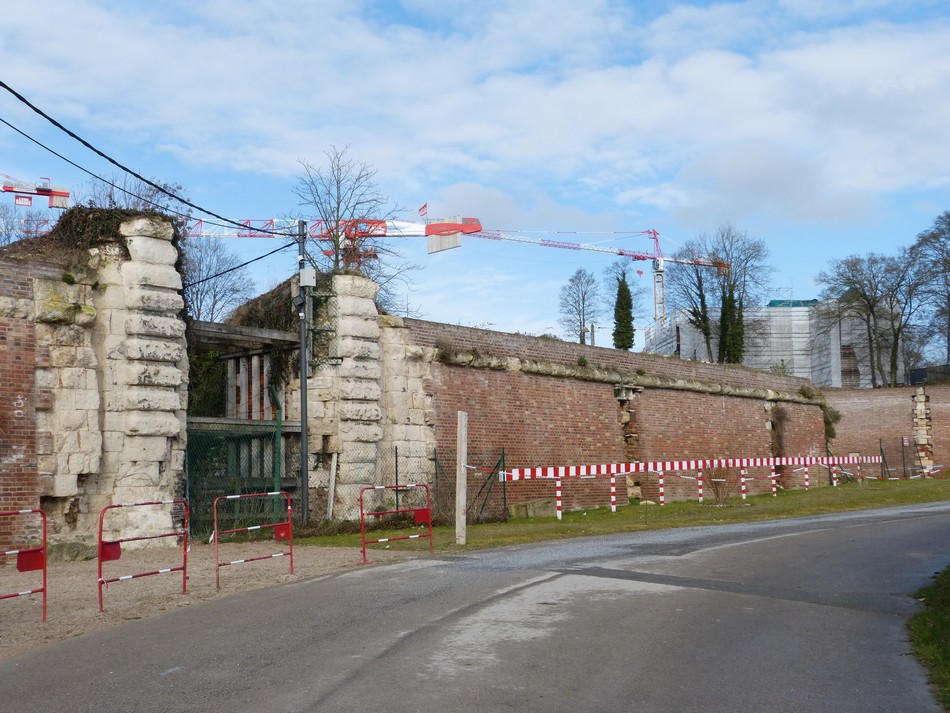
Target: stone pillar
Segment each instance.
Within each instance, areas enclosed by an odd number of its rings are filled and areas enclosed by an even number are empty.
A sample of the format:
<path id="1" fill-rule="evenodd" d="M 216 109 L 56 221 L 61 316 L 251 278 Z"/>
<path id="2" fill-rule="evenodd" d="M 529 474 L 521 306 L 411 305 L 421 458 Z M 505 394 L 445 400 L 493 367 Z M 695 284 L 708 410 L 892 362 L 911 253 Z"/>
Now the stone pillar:
<path id="1" fill-rule="evenodd" d="M 100 270 L 96 305 L 99 315 L 96 326 L 100 355 L 98 368 L 104 396 L 102 425 L 103 455 L 96 510 L 105 505 L 170 499 L 181 492 L 186 434 L 187 362 L 182 314 L 181 277 L 176 268 L 177 250 L 171 242 L 174 230 L 168 222 L 143 217 L 123 222 L 118 231 L 128 250 L 129 260 L 116 259 L 119 244 L 105 246 Z M 169 529 L 172 520 L 168 508 L 117 509 L 108 521 L 118 527 Z"/>
<path id="2" fill-rule="evenodd" d="M 379 450 L 383 436 L 380 386 L 381 366 L 380 330 L 377 319 L 378 313 L 375 303 L 378 285 L 366 278 L 349 275 L 338 275 L 333 278 L 333 296 L 329 310 L 335 319 L 336 343 L 335 347 L 336 365 L 327 367 L 333 374 L 319 374 L 312 380 L 309 403 L 320 402 L 310 423 L 310 440 L 315 448 L 326 449 L 337 455 L 333 511 L 336 517 L 348 519 L 358 518 L 358 498 L 361 487 L 379 484 L 381 460 Z"/>
<path id="3" fill-rule="evenodd" d="M 933 435 L 931 411 L 929 407 L 929 398 L 923 386 L 917 386 L 912 397 L 914 403 L 913 424 L 914 439 L 917 461 L 915 465 L 924 468 L 928 468 L 934 465 L 933 458 Z"/>

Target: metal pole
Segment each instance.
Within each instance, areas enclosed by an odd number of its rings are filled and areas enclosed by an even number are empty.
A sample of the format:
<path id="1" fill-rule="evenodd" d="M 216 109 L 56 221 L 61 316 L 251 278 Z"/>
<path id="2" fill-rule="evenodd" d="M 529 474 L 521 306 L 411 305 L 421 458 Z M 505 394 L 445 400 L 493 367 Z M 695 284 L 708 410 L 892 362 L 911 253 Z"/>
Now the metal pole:
<path id="1" fill-rule="evenodd" d="M 307 396 L 308 386 L 308 362 L 306 310 L 306 288 L 300 283 L 298 297 L 299 334 L 300 404 L 301 433 L 300 440 L 301 448 L 300 457 L 301 519 L 304 526 L 309 521 L 309 464 Z M 298 270 L 303 270 L 305 266 L 305 249 L 306 221 L 300 220 L 297 225 L 298 231 Z"/>

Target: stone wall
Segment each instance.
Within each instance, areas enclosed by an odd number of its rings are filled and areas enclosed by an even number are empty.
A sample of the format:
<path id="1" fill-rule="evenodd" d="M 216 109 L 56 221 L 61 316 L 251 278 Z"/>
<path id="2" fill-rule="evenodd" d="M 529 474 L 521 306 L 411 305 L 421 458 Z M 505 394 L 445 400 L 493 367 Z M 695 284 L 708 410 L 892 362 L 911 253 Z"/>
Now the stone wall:
<path id="1" fill-rule="evenodd" d="M 447 457 L 453 477 L 457 411 L 469 413 L 468 449 L 471 460 L 486 453 L 504 454 L 507 467 L 596 463 L 673 458 L 820 454 L 824 447 L 822 411 L 809 381 L 764 373 L 741 367 L 722 366 L 586 346 L 556 340 L 381 316 L 384 372 L 383 415 L 387 437 L 395 443 L 412 443 L 420 459 L 434 448 Z M 608 501 L 607 481 L 565 482 L 565 507 L 601 505 Z M 515 503 L 553 495 L 550 482 L 534 481 L 509 489 L 509 502 Z M 628 402 L 618 402 L 613 389 L 617 383 L 627 384 L 636 395 Z M 651 477 L 635 484 L 650 489 Z"/>
<path id="2" fill-rule="evenodd" d="M 9 349 L 2 352 L 4 399 L 13 422 L 0 439 L 0 509 L 41 506 L 48 515 L 51 539 L 94 541 L 101 509 L 106 505 L 170 499 L 181 490 L 184 460 L 187 372 L 181 290 L 172 225 L 160 220 L 141 217 L 123 221 L 115 234 L 102 234 L 92 248 L 76 250 L 64 245 L 70 236 L 46 237 L 13 244 L 0 253 L 0 281 L 12 287 L 0 307 L 0 319 Z M 131 508 L 113 511 L 105 529 L 139 533 L 172 527 L 170 508 Z"/>

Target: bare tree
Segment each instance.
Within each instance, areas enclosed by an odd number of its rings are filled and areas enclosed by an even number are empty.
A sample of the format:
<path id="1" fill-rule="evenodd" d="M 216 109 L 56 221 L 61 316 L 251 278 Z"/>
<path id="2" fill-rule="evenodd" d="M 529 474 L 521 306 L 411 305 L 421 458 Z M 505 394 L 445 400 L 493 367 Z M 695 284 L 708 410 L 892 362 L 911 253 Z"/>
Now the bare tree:
<path id="1" fill-rule="evenodd" d="M 349 156 L 349 147 L 339 148 L 334 146 L 326 154 L 326 166 L 315 166 L 305 161 L 299 162 L 304 171 L 293 190 L 311 223 L 312 243 L 308 251 L 308 259 L 317 270 L 333 273 L 347 272 L 361 274 L 380 285 L 377 304 L 383 311 L 411 315 L 414 311 L 402 297 L 400 287 L 411 289 L 408 273 L 419 267 L 402 262 L 402 256 L 384 241 L 385 223 L 393 218 L 399 210 L 398 206 L 391 204 L 378 188 L 376 169 Z"/>
<path id="2" fill-rule="evenodd" d="M 32 210 L 22 212 L 8 203 L 0 203 L 0 247 L 4 246 L 28 237 L 46 232 L 49 228 L 49 221 L 40 211 Z"/>
<path id="3" fill-rule="evenodd" d="M 902 357 L 902 343 L 913 332 L 923 305 L 923 292 L 928 280 L 928 271 L 921 269 L 920 263 L 912 259 L 910 251 L 902 247 L 896 257 L 887 258 L 884 285 L 881 343 L 886 348 L 888 360 L 886 373 L 890 377 L 889 386 L 897 387 L 902 365 L 905 370 L 909 365 Z"/>
<path id="4" fill-rule="evenodd" d="M 747 334 L 754 325 L 744 317 L 751 310 L 761 305 L 768 289 L 772 268 L 768 264 L 768 250 L 764 242 L 728 224 L 720 227 L 712 237 L 704 232 L 676 253 L 675 257 L 682 260 L 728 262 L 729 269 L 720 269 L 697 264 L 670 263 L 667 268 L 666 283 L 672 303 L 685 311 L 690 322 L 703 336 L 709 361 L 713 361 L 713 341 L 718 342 L 717 361 L 727 363 L 741 363 Z"/>
<path id="5" fill-rule="evenodd" d="M 236 255 L 228 251 L 221 237 L 199 237 L 189 239 L 185 245 L 183 260 L 185 279 L 185 300 L 188 313 L 193 319 L 217 322 L 224 320 L 231 311 L 254 296 L 253 281 L 247 268 L 240 263 Z"/>
<path id="6" fill-rule="evenodd" d="M 370 260 L 377 256 L 377 237 L 383 234 L 378 224 L 392 218 L 392 211 L 388 206 L 388 198 L 379 191 L 376 181 L 377 169 L 348 157 L 348 146 L 341 149 L 334 147 L 326 153 L 327 163 L 326 167 L 317 167 L 305 161 L 299 162 L 304 171 L 293 191 L 300 200 L 300 205 L 311 212 L 311 217 L 317 220 L 316 250 L 311 251 L 310 258 L 315 267 L 334 273 L 353 271 L 359 272 L 364 260 Z"/>
<path id="7" fill-rule="evenodd" d="M 920 270 L 907 249 L 902 249 L 896 257 L 870 253 L 863 256 L 853 255 L 841 260 L 832 261 L 829 272 L 822 271 L 816 278 L 816 283 L 824 286 L 821 298 L 830 302 L 838 312 L 839 317 L 853 317 L 862 324 L 865 333 L 864 344 L 867 350 L 867 360 L 872 386 L 897 386 L 901 367 L 904 361 L 901 357 L 902 343 L 906 336 L 914 332 L 922 304 L 921 298 L 927 278 L 926 271 Z"/>
<path id="8" fill-rule="evenodd" d="M 924 272 L 926 278 L 922 295 L 929 310 L 931 332 L 942 344 L 945 362 L 950 365 L 950 210 L 936 218 L 930 230 L 920 233 L 911 249 L 911 258 Z"/>
<path id="9" fill-rule="evenodd" d="M 580 344 L 586 344 L 586 335 L 589 329 L 588 325 L 600 315 L 603 309 L 598 285 L 595 277 L 589 272 L 583 269 L 578 269 L 572 276 L 567 284 L 560 290 L 560 315 L 559 322 L 569 339 L 577 338 Z"/>

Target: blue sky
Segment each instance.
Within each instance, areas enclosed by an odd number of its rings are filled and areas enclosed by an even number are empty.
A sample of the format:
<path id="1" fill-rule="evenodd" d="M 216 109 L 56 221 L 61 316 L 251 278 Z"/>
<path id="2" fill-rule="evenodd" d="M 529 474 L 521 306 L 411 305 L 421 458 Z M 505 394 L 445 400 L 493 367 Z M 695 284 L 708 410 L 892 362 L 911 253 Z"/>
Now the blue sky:
<path id="1" fill-rule="evenodd" d="M 485 227 L 584 242 L 602 242 L 618 230 L 632 233 L 611 245 L 643 251 L 653 246 L 636 232 L 655 228 L 667 255 L 698 234 L 728 223 L 767 243 L 774 268 L 772 297 L 806 299 L 818 296 L 813 279 L 831 260 L 872 251 L 894 254 L 950 206 L 950 13 L 942 0 L 750 0 L 746 2 L 616 2 L 608 0 L 429 0 L 139 1 L 51 0 L 39 6 L 6 3 L 0 23 L 0 64 L 4 81 L 98 148 L 146 176 L 182 184 L 193 202 L 234 219 L 282 217 L 300 211 L 292 191 L 304 161 L 320 165 L 331 146 L 348 146 L 351 157 L 377 168 L 380 188 L 410 221 L 425 202 L 430 216 L 477 216 Z M 611 256 L 470 239 L 459 250 L 427 256 L 422 239 L 397 240 L 407 259 L 421 265 L 406 301 L 426 319 L 535 334 L 557 330 L 559 290 L 578 267 L 601 275 Z M 90 177 L 0 124 L 0 172 L 28 182 L 42 176 L 76 191 Z M 0 90 L 0 117 L 92 172 L 109 177 L 115 169 Z M 292 250 L 255 265 L 254 275 L 261 292 L 289 276 L 297 264 Z M 273 249 L 272 240 L 232 240 L 229 246 L 247 260 Z M 650 265 L 639 263 L 645 285 L 650 285 Z M 638 327 L 653 318 L 650 298 Z"/>

